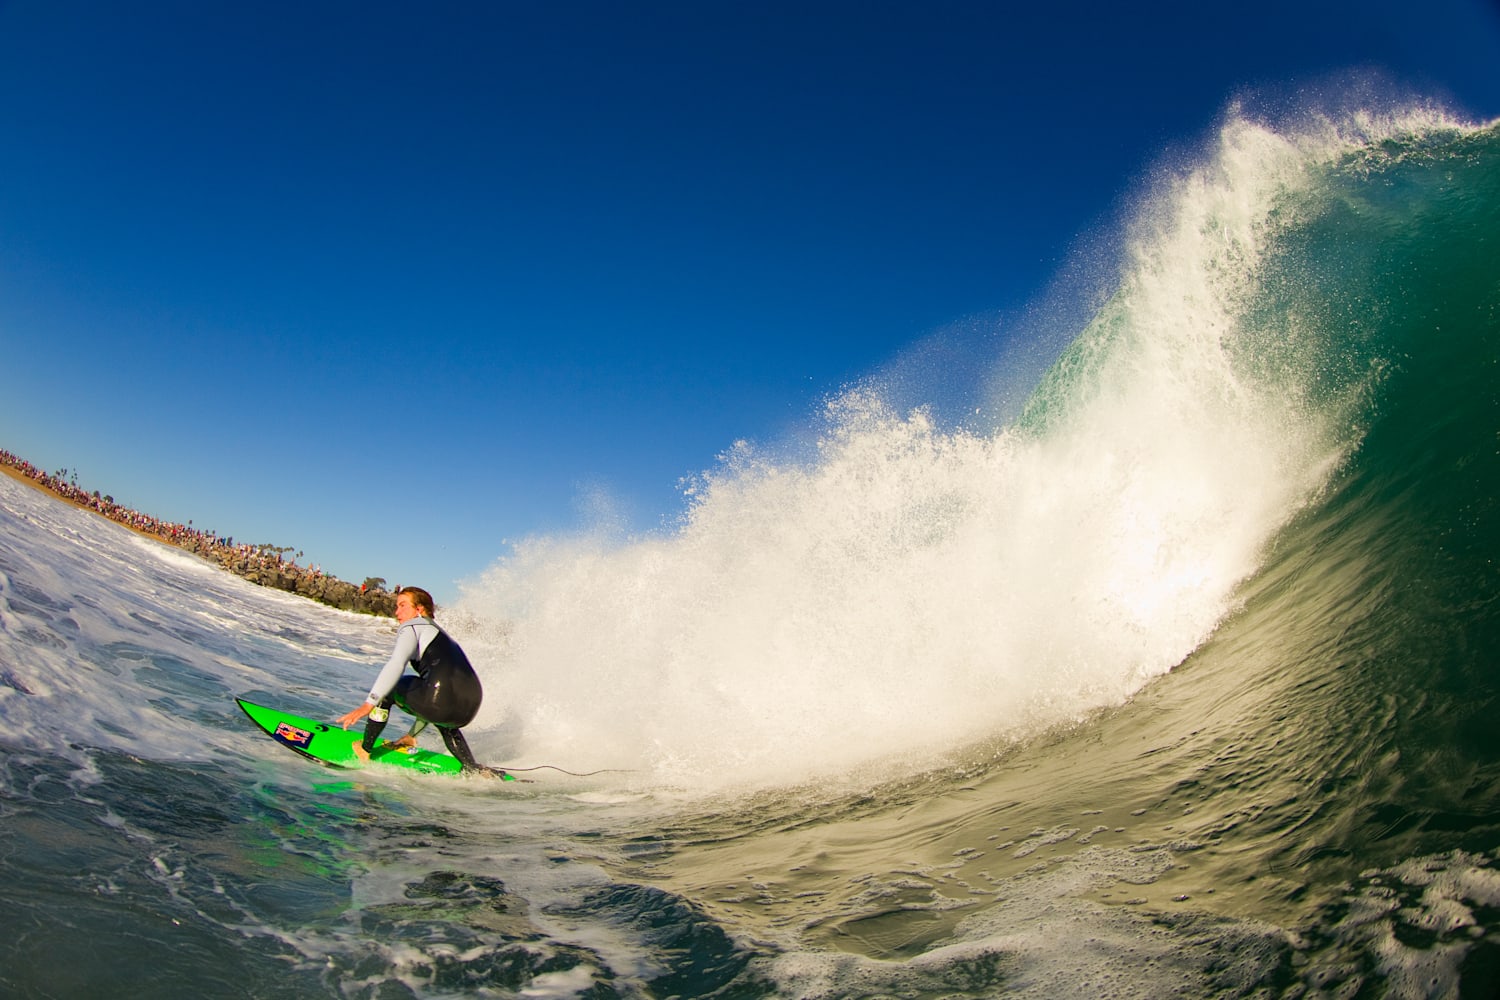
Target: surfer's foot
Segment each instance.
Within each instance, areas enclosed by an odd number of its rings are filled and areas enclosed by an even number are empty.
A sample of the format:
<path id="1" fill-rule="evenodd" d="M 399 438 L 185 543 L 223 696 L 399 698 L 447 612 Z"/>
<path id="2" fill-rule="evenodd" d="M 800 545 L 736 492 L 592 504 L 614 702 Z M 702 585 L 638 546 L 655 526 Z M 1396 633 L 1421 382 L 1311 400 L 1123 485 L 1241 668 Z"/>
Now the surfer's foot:
<path id="1" fill-rule="evenodd" d="M 397 740 L 393 741 L 388 741 L 384 744 L 384 748 L 390 750 L 399 750 L 416 748 L 417 740 L 415 736 L 408 734 Z"/>
<path id="2" fill-rule="evenodd" d="M 370 758 L 370 753 L 363 747 L 362 743 L 354 743 L 352 748 L 356 756 L 363 762 L 369 762 Z"/>

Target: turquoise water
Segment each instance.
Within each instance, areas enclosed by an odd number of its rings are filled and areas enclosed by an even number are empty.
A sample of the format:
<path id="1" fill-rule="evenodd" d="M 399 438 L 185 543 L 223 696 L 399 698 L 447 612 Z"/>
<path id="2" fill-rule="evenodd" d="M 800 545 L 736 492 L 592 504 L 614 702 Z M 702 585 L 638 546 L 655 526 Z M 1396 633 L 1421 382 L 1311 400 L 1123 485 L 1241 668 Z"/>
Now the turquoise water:
<path id="1" fill-rule="evenodd" d="M 1500 523 L 1500 132 L 1419 110 L 1270 125 L 1231 113 L 1195 165 L 1164 174 L 1141 192 L 1092 318 L 1049 368 L 1015 423 L 950 427 L 925 411 L 895 412 L 873 386 L 831 400 L 806 449 L 736 446 L 693 486 L 680 525 L 642 540 L 590 533 L 524 542 L 440 615 L 480 666 L 490 693 L 472 736 L 479 755 L 536 779 L 520 787 L 324 772 L 254 734 L 232 702 L 236 695 L 321 718 L 359 698 L 392 639 L 391 626 L 260 590 L 0 479 L 0 897 L 13 930 L 0 950 L 0 991 L 8 995 L 772 997 L 1489 997 L 1500 993 L 1500 742 L 1496 725 Z"/>

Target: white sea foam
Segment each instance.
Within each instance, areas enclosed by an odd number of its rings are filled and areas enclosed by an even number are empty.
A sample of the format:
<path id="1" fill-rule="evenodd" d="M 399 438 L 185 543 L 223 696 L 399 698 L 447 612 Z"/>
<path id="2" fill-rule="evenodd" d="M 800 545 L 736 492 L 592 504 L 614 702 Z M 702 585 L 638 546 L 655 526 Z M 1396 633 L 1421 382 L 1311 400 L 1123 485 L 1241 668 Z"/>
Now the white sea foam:
<path id="1" fill-rule="evenodd" d="M 598 974 L 643 978 L 681 957 L 654 938 L 656 908 L 599 903 L 595 889 L 632 888 L 625 878 L 691 885 L 681 898 L 713 912 L 713 926 L 777 946 L 753 968 L 794 996 L 995 990 L 1021 996 L 1249 993 L 1284 970 L 1349 992 L 1371 968 L 1394 996 L 1452 995 L 1482 922 L 1500 896 L 1492 859 L 1455 852 L 1373 870 L 1347 891 L 1314 885 L 1323 902 L 1300 936 L 1249 919 L 1217 918 L 1175 887 L 1152 887 L 1199 845 L 1168 838 L 1125 844 L 1135 831 L 1078 817 L 1063 795 L 1035 803 L 1045 821 L 1008 831 L 1004 797 L 957 807 L 975 788 L 932 783 L 955 822 L 908 823 L 909 798 L 823 815 L 828 799 L 787 805 L 771 833 L 743 832 L 696 796 L 730 784 L 776 785 L 902 752 L 918 765 L 973 737 L 1018 735 L 1125 699 L 1185 657 L 1224 615 L 1276 529 L 1317 486 L 1343 446 L 1296 385 L 1244 367 L 1236 281 L 1214 277 L 1260 252 L 1255 210 L 1296 179 L 1296 153 L 1244 124 L 1236 149 L 1165 195 L 1123 288 L 1020 426 L 983 433 L 945 428 L 924 412 L 895 412 L 869 390 L 832 401 L 814 458 L 742 445 L 697 484 L 685 523 L 664 536 L 623 543 L 591 536 L 534 540 L 496 568 L 444 617 L 484 672 L 490 698 L 473 740 L 485 758 L 639 769 L 634 776 L 506 788 L 361 776 L 359 786 L 321 797 L 307 765 L 248 732 L 229 697 L 257 691 L 328 714 L 360 696 L 390 644 L 390 626 L 251 586 L 0 477 L 0 703 L 8 752 L 0 762 L 8 819 L 46 865 L 19 854 L 11 875 L 42 875 L 48 918 L 148 913 L 140 940 L 199 974 L 221 958 L 180 946 L 179 918 L 224 948 L 354 989 L 402 980 L 415 992 L 443 994 L 432 970 L 500 944 L 487 923 L 503 913 L 481 899 L 437 944 L 363 929 L 390 910 L 442 922 L 408 891 L 440 867 L 499 879 L 551 948 L 584 948 L 587 961 L 529 981 L 536 995 L 562 995 Z M 819 929 L 887 919 L 896 954 L 835 952 L 806 940 Z M 1152 899 L 1105 906 L 1089 894 L 1121 884 Z M 1088 735 L 1031 754 L 1049 767 L 1084 747 Z M 223 817 L 200 795 L 205 788 L 237 797 Z M 108 860 L 77 884 L 63 862 Z M 882 833 L 905 832 L 902 860 L 891 861 Z M 321 912 L 307 919 L 300 896 L 310 889 Z M 700 887 L 732 883 L 717 902 Z"/>
<path id="2" fill-rule="evenodd" d="M 1020 426 L 979 433 L 939 426 L 926 411 L 892 412 L 873 389 L 854 389 L 829 402 L 813 457 L 739 443 L 691 488 L 684 523 L 662 535 L 620 543 L 601 534 L 528 540 L 467 589 L 458 605 L 505 694 L 487 704 L 480 726 L 507 730 L 517 749 L 542 758 L 595 759 L 646 770 L 655 781 L 691 785 L 775 782 L 850 769 L 892 753 L 931 756 L 966 740 L 1022 735 L 1122 701 L 1189 655 L 1234 606 L 1235 587 L 1254 570 L 1268 540 L 1325 480 L 1345 445 L 1326 434 L 1332 416 L 1311 406 L 1288 372 L 1255 367 L 1256 338 L 1294 338 L 1296 332 L 1246 328 L 1241 310 L 1272 212 L 1303 180 L 1311 153 L 1269 130 L 1236 118 L 1205 165 L 1168 183 L 1143 207 L 1121 289 L 1052 372 Z"/>

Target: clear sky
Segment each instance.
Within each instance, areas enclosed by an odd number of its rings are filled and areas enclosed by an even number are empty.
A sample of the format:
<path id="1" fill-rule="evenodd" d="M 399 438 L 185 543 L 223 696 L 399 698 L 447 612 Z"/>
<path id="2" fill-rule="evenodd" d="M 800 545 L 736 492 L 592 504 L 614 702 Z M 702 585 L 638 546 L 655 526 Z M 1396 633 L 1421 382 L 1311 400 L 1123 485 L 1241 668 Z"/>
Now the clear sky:
<path id="1" fill-rule="evenodd" d="M 1367 69 L 1483 120 L 1500 116 L 1500 7 L 1495 0 L 1273 0 L 1252 5 L 1059 3 L 921 2 L 425 2 L 0 0 L 0 445 L 150 513 L 251 541 L 293 546 L 336 576 L 425 585 L 443 599 L 527 535 L 586 525 L 604 504 L 628 530 L 653 530 L 681 513 L 680 479 L 708 469 L 736 440 L 777 441 L 817 412 L 822 400 L 936 335 L 973 360 L 1051 281 L 1084 232 L 1102 226 L 1162 155 L 1200 141 L 1237 90 L 1267 86 L 1289 95 L 1347 69 Z"/>

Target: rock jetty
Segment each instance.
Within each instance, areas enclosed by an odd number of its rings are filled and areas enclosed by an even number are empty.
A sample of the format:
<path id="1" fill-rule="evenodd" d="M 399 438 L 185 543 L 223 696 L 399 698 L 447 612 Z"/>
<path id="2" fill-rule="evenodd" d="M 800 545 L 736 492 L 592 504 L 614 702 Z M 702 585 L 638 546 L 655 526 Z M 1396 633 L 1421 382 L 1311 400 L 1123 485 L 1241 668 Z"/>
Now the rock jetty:
<path id="1" fill-rule="evenodd" d="M 300 566 L 301 551 L 290 557 L 291 547 L 268 544 L 235 543 L 235 539 L 185 525 L 161 520 L 115 502 L 113 497 L 78 487 L 76 471 L 70 474 L 67 469 L 48 473 L 0 448 L 0 467 L 14 476 L 65 501 L 108 518 L 136 532 L 186 550 L 250 582 L 299 595 L 336 608 L 368 614 L 393 616 L 396 596 L 388 591 L 384 578 L 372 577 L 357 586 L 322 572 L 321 568 Z"/>

